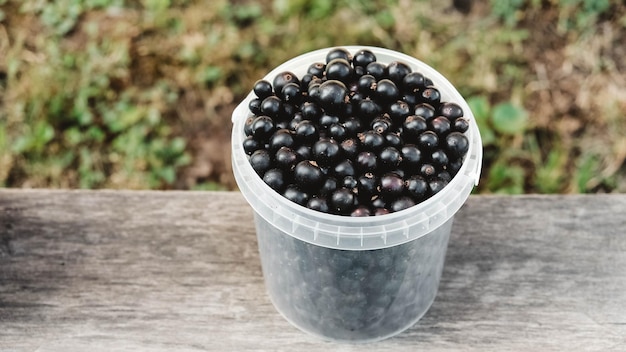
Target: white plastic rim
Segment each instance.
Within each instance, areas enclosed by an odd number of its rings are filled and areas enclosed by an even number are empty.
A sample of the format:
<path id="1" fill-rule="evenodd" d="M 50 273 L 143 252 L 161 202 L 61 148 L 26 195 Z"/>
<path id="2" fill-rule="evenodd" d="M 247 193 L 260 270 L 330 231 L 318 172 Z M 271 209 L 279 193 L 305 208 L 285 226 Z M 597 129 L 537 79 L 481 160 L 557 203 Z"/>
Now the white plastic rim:
<path id="1" fill-rule="evenodd" d="M 345 250 L 371 250 L 395 246 L 418 238 L 436 229 L 454 216 L 464 203 L 479 180 L 482 163 L 482 142 L 475 119 L 466 101 L 449 81 L 437 71 L 421 61 L 405 54 L 387 49 L 368 46 L 340 46 L 353 54 L 362 49 L 368 49 L 375 54 L 378 62 L 387 64 L 393 61 L 403 62 L 432 80 L 441 93 L 442 101 L 457 103 L 464 110 L 464 117 L 470 122 L 470 127 L 466 134 L 470 143 L 469 150 L 457 175 L 438 193 L 424 201 L 404 210 L 380 216 L 362 217 L 351 217 L 324 213 L 312 210 L 286 199 L 263 182 L 250 165 L 242 145 L 245 135 L 243 126 L 247 118 L 252 115 L 248 108 L 248 103 L 256 97 L 252 91 L 235 109 L 232 116 L 232 162 L 235 179 L 242 194 L 257 214 L 286 234 L 307 242 L 324 247 Z M 301 77 L 305 74 L 309 65 L 315 62 L 325 62 L 326 55 L 332 47 L 317 50 L 296 57 L 282 64 L 267 74 L 264 78 L 271 82 L 276 75 L 284 71 L 290 71 Z"/>

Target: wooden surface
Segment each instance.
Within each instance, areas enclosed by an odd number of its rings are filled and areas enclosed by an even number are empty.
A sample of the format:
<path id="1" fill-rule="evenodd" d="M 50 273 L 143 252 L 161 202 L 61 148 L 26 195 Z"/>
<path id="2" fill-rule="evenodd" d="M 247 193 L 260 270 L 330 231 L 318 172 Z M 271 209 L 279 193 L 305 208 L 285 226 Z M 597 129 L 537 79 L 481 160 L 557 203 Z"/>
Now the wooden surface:
<path id="1" fill-rule="evenodd" d="M 456 216 L 442 280 L 434 305 L 419 323 L 397 337 L 369 345 L 331 344 L 306 335 L 290 325 L 274 309 L 265 293 L 250 208 L 238 192 L 168 192 L 0 190 L 0 351 L 416 351 L 626 351 L 626 195 L 552 196 L 472 196 Z"/>

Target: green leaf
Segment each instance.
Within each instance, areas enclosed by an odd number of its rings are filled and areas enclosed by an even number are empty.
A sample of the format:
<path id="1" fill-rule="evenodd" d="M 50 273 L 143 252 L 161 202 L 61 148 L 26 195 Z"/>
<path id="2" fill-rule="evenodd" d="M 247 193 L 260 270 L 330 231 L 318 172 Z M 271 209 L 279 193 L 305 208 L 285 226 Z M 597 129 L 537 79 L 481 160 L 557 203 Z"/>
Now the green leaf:
<path id="1" fill-rule="evenodd" d="M 488 120 L 490 107 L 487 98 L 484 96 L 475 96 L 467 99 L 467 102 L 476 120 L 479 121 L 485 122 Z"/>
<path id="2" fill-rule="evenodd" d="M 500 133 L 514 135 L 523 133 L 526 127 L 528 118 L 527 113 L 524 109 L 516 106 L 508 102 L 504 103 L 500 103 L 494 107 L 491 121 L 495 130 Z"/>

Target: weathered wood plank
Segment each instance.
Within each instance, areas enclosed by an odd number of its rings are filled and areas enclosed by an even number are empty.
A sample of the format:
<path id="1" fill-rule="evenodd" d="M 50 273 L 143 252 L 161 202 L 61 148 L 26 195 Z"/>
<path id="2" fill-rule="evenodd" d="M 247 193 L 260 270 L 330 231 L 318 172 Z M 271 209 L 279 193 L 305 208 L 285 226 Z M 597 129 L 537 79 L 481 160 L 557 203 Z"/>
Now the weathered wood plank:
<path id="1" fill-rule="evenodd" d="M 8 190 L 0 190 L 0 351 L 239 351 L 243 350 L 380 351 L 426 350 L 441 351 L 514 351 L 534 349 L 545 351 L 626 351 L 626 195 L 552 196 L 472 196 L 456 217 L 439 293 L 433 307 L 419 323 L 395 338 L 369 345 L 341 345 L 320 341 L 293 328 L 274 309 L 265 293 L 250 208 L 238 192 L 171 192 Z"/>

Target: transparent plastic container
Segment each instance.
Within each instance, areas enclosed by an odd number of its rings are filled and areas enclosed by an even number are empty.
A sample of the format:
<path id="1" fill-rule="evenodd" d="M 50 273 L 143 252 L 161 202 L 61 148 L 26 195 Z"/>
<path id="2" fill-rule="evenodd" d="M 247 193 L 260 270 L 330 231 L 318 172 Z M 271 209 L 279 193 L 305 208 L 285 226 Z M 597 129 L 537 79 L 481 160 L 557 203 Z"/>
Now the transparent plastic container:
<path id="1" fill-rule="evenodd" d="M 457 175 L 440 192 L 423 202 L 402 211 L 374 217 L 348 217 L 314 211 L 287 200 L 264 183 L 252 168 L 242 147 L 245 120 L 249 117 L 248 102 L 255 97 L 253 92 L 233 111 L 232 160 L 234 174 L 241 192 L 255 212 L 255 224 L 263 273 L 269 296 L 277 310 L 295 326 L 306 332 L 326 340 L 358 342 L 370 342 L 384 339 L 400 333 L 413 325 L 428 311 L 437 293 L 454 215 L 464 203 L 479 179 L 482 160 L 482 143 L 475 120 L 467 103 L 449 81 L 435 70 L 417 59 L 398 52 L 376 47 L 358 46 L 343 46 L 352 53 L 365 48 L 375 53 L 378 62 L 402 61 L 432 80 L 442 95 L 442 101 L 459 103 L 471 125 L 466 134 L 470 143 L 469 150 Z M 331 47 L 304 54 L 286 62 L 267 74 L 265 78 L 270 81 L 280 72 L 290 71 L 301 77 L 312 62 L 325 62 L 325 57 Z"/>

